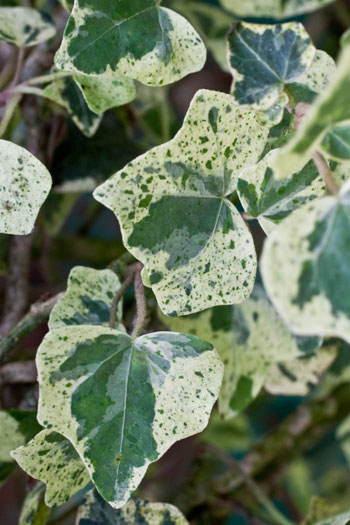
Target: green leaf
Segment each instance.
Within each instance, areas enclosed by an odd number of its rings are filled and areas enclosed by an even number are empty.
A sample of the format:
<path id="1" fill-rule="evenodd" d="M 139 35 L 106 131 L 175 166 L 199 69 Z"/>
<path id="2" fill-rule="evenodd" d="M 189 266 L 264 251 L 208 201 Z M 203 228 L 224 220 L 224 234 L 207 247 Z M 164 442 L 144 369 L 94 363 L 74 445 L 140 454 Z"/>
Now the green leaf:
<path id="1" fill-rule="evenodd" d="M 116 74 L 132 78 L 149 85 L 165 85 L 176 81 L 188 74 L 202 69 L 206 59 L 206 52 L 203 42 L 190 24 L 180 15 L 171 10 L 159 7 L 158 0 L 136 0 L 132 2 L 123 0 L 118 3 L 98 0 L 76 0 L 65 30 L 63 41 L 55 59 L 56 66 L 62 69 L 92 75 L 99 75 L 107 73 L 112 76 Z"/>
<path id="2" fill-rule="evenodd" d="M 47 86 L 43 92 L 43 96 L 56 103 L 66 109 L 67 113 L 82 133 L 88 137 L 92 137 L 96 132 L 102 118 L 102 116 L 96 114 L 90 109 L 85 100 L 82 90 L 72 77 L 65 77 L 63 78 L 59 78 Z"/>
<path id="3" fill-rule="evenodd" d="M 300 338 L 293 336 L 284 324 L 273 307 L 269 302 L 261 286 L 257 286 L 249 299 L 242 304 L 232 307 L 219 307 L 185 318 L 160 318 L 173 330 L 184 331 L 194 335 L 200 335 L 202 339 L 206 340 L 215 345 L 225 365 L 224 376 L 219 401 L 219 410 L 222 416 L 228 418 L 234 416 L 246 408 L 257 396 L 264 385 L 270 369 L 274 364 L 302 357 L 317 350 L 322 342 L 317 338 Z"/>
<path id="4" fill-rule="evenodd" d="M 29 234 L 32 230 L 41 206 L 47 197 L 51 187 L 52 182 L 50 174 L 44 165 L 35 157 L 25 149 L 13 143 L 4 140 L 0 140 L 0 233 L 23 235 Z"/>
<path id="5" fill-rule="evenodd" d="M 316 51 L 308 34 L 300 23 L 292 22 L 275 25 L 261 25 L 238 22 L 234 27 L 228 37 L 229 64 L 234 78 L 233 95 L 235 102 L 241 105 L 248 105 L 255 109 L 266 110 L 275 104 L 288 85 L 293 82 L 310 68 L 315 56 Z"/>
<path id="6" fill-rule="evenodd" d="M 240 17 L 268 18 L 272 17 L 278 19 L 290 17 L 300 14 L 316 10 L 333 2 L 335 0 L 243 0 L 220 0 L 220 3 L 229 11 Z"/>
<path id="7" fill-rule="evenodd" d="M 268 235 L 273 232 L 278 224 L 296 209 L 315 198 L 324 196 L 326 188 L 323 179 L 319 174 L 314 162 L 310 161 L 300 172 L 294 174 L 288 178 L 280 180 L 275 177 L 271 162 L 279 150 L 275 150 L 271 152 L 255 166 L 246 169 L 240 175 L 237 186 L 239 197 L 242 204 L 247 215 L 258 219 L 262 228 Z"/>
<path id="8" fill-rule="evenodd" d="M 61 505 L 70 499 L 70 497 L 83 488 L 91 481 L 87 470 L 73 446 L 66 438 L 59 434 L 50 430 L 45 429 L 34 437 L 29 443 L 14 450 L 11 455 L 25 472 L 27 472 L 30 476 L 43 482 L 47 485 L 45 496 L 45 502 L 49 507 Z"/>
<path id="9" fill-rule="evenodd" d="M 13 409 L 9 410 L 0 410 L 0 462 L 6 463 L 12 461 L 11 458 L 10 453 L 13 449 L 23 445 L 31 439 L 35 434 L 42 429 L 36 420 L 36 412 L 24 411 Z"/>
<path id="10" fill-rule="evenodd" d="M 267 293 L 282 316 L 293 332 L 304 335 L 336 336 L 350 343 L 350 295 L 344 291 L 350 290 L 350 232 L 349 228 L 350 214 L 350 185 L 346 182 L 338 198 L 326 197 L 307 204 L 288 217 L 265 242 L 262 260 L 262 272 Z"/>
<path id="11" fill-rule="evenodd" d="M 40 388 L 39 409 L 39 419 L 44 426 L 60 433 L 69 439 L 83 460 L 98 491 L 115 509 L 123 506 L 144 476 L 150 463 L 156 461 L 175 442 L 199 432 L 207 425 L 212 407 L 218 396 L 224 367 L 212 346 L 194 337 L 182 334 L 163 332 L 145 335 L 134 340 L 125 334 L 105 327 L 81 326 L 55 329 L 45 337 L 37 355 Z"/>
<path id="12" fill-rule="evenodd" d="M 330 156 L 337 159 L 344 160 L 350 160 L 350 124 L 342 124 L 333 127 L 326 135 L 323 140 L 321 144 L 321 149 Z"/>
<path id="13" fill-rule="evenodd" d="M 23 47 L 34 46 L 51 38 L 56 34 L 56 29 L 51 19 L 47 14 L 31 8 L 25 7 L 0 7 L 0 40 L 19 47 Z"/>
<path id="14" fill-rule="evenodd" d="M 42 483 L 38 483 L 29 493 L 26 497 L 22 508 L 18 524 L 21 525 L 45 525 L 49 519 L 50 513 L 50 509 L 46 505 L 44 501 L 44 497 L 45 487 Z"/>
<path id="15" fill-rule="evenodd" d="M 50 316 L 49 325 L 50 331 L 65 326 L 90 325 L 98 325 L 109 326 L 110 313 L 113 300 L 120 287 L 120 281 L 116 274 L 111 270 L 97 270 L 90 268 L 77 266 L 71 270 L 68 281 L 67 293 L 59 300 L 53 309 Z M 121 300 L 118 306 L 117 326 L 118 330 L 124 331 L 122 323 L 121 325 L 122 313 L 122 301 Z"/>
<path id="16" fill-rule="evenodd" d="M 127 104 L 135 98 L 136 94 L 135 84 L 133 80 L 125 77 L 118 76 L 111 78 L 107 76 L 95 77 L 79 74 L 74 75 L 74 79 L 80 88 L 87 104 L 91 111 L 97 114 L 101 114 L 109 109 Z"/>
<path id="17" fill-rule="evenodd" d="M 350 120 L 350 107 L 348 94 L 350 91 L 350 72 L 349 68 L 350 56 L 350 42 L 344 45 L 338 63 L 337 70 L 326 89 L 317 99 L 309 111 L 299 130 L 294 138 L 280 153 L 276 158 L 275 164 L 276 174 L 281 178 L 286 177 L 292 173 L 301 169 L 310 159 L 312 155 L 320 146 L 326 134 L 330 131 L 332 127 L 340 123 Z"/>
<path id="18" fill-rule="evenodd" d="M 188 525 L 187 521 L 180 511 L 172 505 L 164 503 L 152 503 L 136 498 L 130 501 L 121 509 L 117 510 L 111 507 L 107 502 L 102 499 L 96 491 L 92 490 L 86 494 L 82 503 L 78 510 L 78 513 L 76 525 L 168 525 Z"/>
<path id="19" fill-rule="evenodd" d="M 152 288 L 162 311 L 168 315 L 186 315 L 219 304 L 229 304 L 243 302 L 250 294 L 254 282 L 256 267 L 256 257 L 252 237 L 239 213 L 227 198 L 236 188 L 237 179 L 243 168 L 256 163 L 264 147 L 270 128 L 261 123 L 254 112 L 242 110 L 233 105 L 231 96 L 201 89 L 193 99 L 182 128 L 173 140 L 150 151 L 130 163 L 94 192 L 94 197 L 117 215 L 121 225 L 124 243 L 128 250 L 146 266 Z"/>

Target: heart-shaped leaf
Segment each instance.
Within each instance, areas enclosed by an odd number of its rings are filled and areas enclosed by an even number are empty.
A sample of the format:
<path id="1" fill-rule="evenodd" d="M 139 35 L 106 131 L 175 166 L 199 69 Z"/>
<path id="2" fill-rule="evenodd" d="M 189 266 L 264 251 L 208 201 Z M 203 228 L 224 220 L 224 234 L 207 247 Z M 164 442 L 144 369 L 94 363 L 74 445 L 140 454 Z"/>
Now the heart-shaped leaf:
<path id="1" fill-rule="evenodd" d="M 228 37 L 229 64 L 234 78 L 233 95 L 235 102 L 240 105 L 248 105 L 255 109 L 266 110 L 275 104 L 286 88 L 290 83 L 294 82 L 309 69 L 314 59 L 316 50 L 302 24 L 293 22 L 274 25 L 261 25 L 238 22 L 233 28 Z"/>
<path id="2" fill-rule="evenodd" d="M 23 235 L 29 234 L 32 230 L 40 208 L 46 199 L 50 190 L 52 183 L 50 174 L 44 165 L 35 157 L 25 149 L 13 143 L 4 140 L 0 140 L 0 233 Z"/>
<path id="3" fill-rule="evenodd" d="M 86 494 L 82 503 L 78 510 L 78 513 L 76 525 L 84 525 L 88 523 L 90 525 L 151 525 L 188 525 L 187 521 L 180 511 L 172 505 L 164 503 L 152 503 L 136 498 L 132 499 L 121 509 L 114 509 L 104 500 L 99 495 L 96 491 L 92 490 Z"/>
<path id="4" fill-rule="evenodd" d="M 163 332 L 145 335 L 134 340 L 125 334 L 106 327 L 82 326 L 59 328 L 51 332 L 44 338 L 37 355 L 40 389 L 38 420 L 45 426 L 60 433 L 70 440 L 83 460 L 98 491 L 115 508 L 121 508 L 142 480 L 150 463 L 157 460 L 176 441 L 200 432 L 207 424 L 212 407 L 218 396 L 224 367 L 212 346 L 192 336 L 175 333 Z"/>
<path id="5" fill-rule="evenodd" d="M 50 17 L 46 14 L 32 8 L 26 7 L 0 7 L 0 39 L 10 44 L 22 47 L 34 46 L 51 38 L 56 34 L 56 29 Z"/>
<path id="6" fill-rule="evenodd" d="M 262 261 L 262 272 L 267 292 L 273 303 L 293 332 L 304 335 L 337 336 L 350 343 L 350 296 L 346 291 L 350 289 L 350 186 L 348 181 L 344 186 L 338 198 L 328 197 L 316 200 L 302 207 L 283 221 L 265 243 Z"/>
<path id="7" fill-rule="evenodd" d="M 229 11 L 240 17 L 269 18 L 274 18 L 278 19 L 290 17 L 300 14 L 316 10 L 333 2 L 335 0 L 243 0 L 220 0 L 220 3 Z"/>
<path id="8" fill-rule="evenodd" d="M 256 258 L 252 237 L 239 213 L 227 198 L 236 188 L 237 178 L 244 167 L 256 163 L 263 150 L 270 128 L 260 122 L 255 112 L 242 110 L 233 105 L 231 96 L 220 93 L 200 90 L 193 100 L 182 128 L 173 140 L 150 151 L 133 161 L 94 191 L 94 198 L 115 212 L 121 224 L 124 244 L 132 254 L 145 264 L 152 287 L 162 311 L 168 315 L 185 315 L 219 304 L 229 304 L 242 302 L 249 296 L 253 286 L 256 268 Z"/>
<path id="9" fill-rule="evenodd" d="M 206 57 L 206 52 L 203 42 L 190 24 L 180 15 L 168 9 L 159 7 L 159 0 L 141 0 L 114 2 L 95 0 L 76 0 L 65 30 L 63 41 L 55 59 L 56 65 L 61 69 L 92 75 L 98 75 L 106 73 L 120 75 L 132 78 L 149 85 L 165 85 L 176 81 L 188 74 L 203 69 Z"/>
<path id="10" fill-rule="evenodd" d="M 35 436 L 29 443 L 12 451 L 11 456 L 15 459 L 22 469 L 32 477 L 45 483 L 47 487 L 45 494 L 45 502 L 49 507 L 61 505 L 70 499 L 70 497 L 83 488 L 89 483 L 90 478 L 87 470 L 73 446 L 66 438 L 56 432 L 45 429 Z"/>

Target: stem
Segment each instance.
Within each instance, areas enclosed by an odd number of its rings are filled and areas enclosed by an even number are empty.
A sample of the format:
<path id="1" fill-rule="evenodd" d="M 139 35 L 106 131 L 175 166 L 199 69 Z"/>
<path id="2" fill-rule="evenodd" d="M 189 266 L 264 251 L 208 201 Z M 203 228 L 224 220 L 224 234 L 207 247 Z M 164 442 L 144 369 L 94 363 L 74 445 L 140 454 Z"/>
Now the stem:
<path id="1" fill-rule="evenodd" d="M 23 85 L 38 85 L 47 83 L 63 78 L 65 78 L 73 75 L 72 74 L 71 72 L 57 72 L 55 73 L 49 74 L 36 77 L 30 79 L 26 81 Z"/>
<path id="2" fill-rule="evenodd" d="M 35 365 L 35 361 L 15 361 L 15 362 L 4 364 L 0 369 L 0 385 L 7 384 L 32 383 L 36 383 L 37 379 L 37 370 Z"/>
<path id="3" fill-rule="evenodd" d="M 319 173 L 322 177 L 326 185 L 329 192 L 334 195 L 338 195 L 339 191 L 339 188 L 334 179 L 331 171 L 325 159 L 321 153 L 315 152 L 313 155 L 313 160 L 317 168 Z"/>
<path id="4" fill-rule="evenodd" d="M 21 46 L 18 50 L 17 60 L 16 65 L 14 76 L 11 83 L 11 87 L 13 87 L 17 85 L 21 75 L 24 59 L 25 53 L 25 49 Z"/>
<path id="5" fill-rule="evenodd" d="M 120 300 L 125 293 L 128 288 L 131 284 L 133 282 L 135 269 L 132 270 L 131 266 L 129 269 L 129 273 L 114 298 L 112 304 L 110 314 L 109 327 L 111 328 L 115 328 L 117 312 L 117 308 L 120 301 Z"/>
<path id="6" fill-rule="evenodd" d="M 136 263 L 136 272 L 134 278 L 134 287 L 136 303 L 136 309 L 137 313 L 135 325 L 133 330 L 131 336 L 134 339 L 138 337 L 144 326 L 147 316 L 147 308 L 145 296 L 144 287 L 142 282 L 141 273 L 143 267 L 142 263 Z"/>
<path id="7" fill-rule="evenodd" d="M 276 524 L 283 525 L 293 525 L 293 523 L 283 516 L 283 514 L 276 508 L 272 502 L 266 495 L 255 481 L 245 471 L 240 464 L 233 457 L 229 456 L 221 449 L 211 444 L 207 444 L 206 447 L 222 460 L 225 463 L 239 476 L 260 504 L 264 507 L 271 517 L 275 520 Z"/>
<path id="8" fill-rule="evenodd" d="M 47 321 L 52 310 L 58 300 L 65 294 L 60 293 L 44 302 L 40 301 L 32 305 L 29 311 L 9 333 L 0 340 L 0 361 L 4 361 L 7 360 L 12 350 L 18 343 L 21 340 L 28 334 L 43 323 Z"/>
<path id="9" fill-rule="evenodd" d="M 18 85 L 14 90 L 14 92 L 18 93 L 27 94 L 32 94 L 32 95 L 44 97 L 45 95 L 43 90 L 39 88 L 27 86 L 25 85 Z"/>
<path id="10" fill-rule="evenodd" d="M 0 125 L 0 138 L 4 135 L 10 122 L 14 112 L 22 97 L 22 96 L 23 95 L 19 94 L 12 97 L 7 104 L 4 111 L 2 119 Z"/>

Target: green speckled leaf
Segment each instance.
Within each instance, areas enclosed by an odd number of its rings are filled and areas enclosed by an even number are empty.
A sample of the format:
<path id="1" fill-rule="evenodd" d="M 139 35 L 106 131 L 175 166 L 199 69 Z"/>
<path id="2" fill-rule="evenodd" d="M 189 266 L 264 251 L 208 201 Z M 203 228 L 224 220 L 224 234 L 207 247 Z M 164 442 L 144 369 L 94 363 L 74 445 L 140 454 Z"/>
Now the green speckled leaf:
<path id="1" fill-rule="evenodd" d="M 246 213 L 250 216 L 258 219 L 261 226 L 267 235 L 275 230 L 276 226 L 292 212 L 304 204 L 316 198 L 324 196 L 326 188 L 323 179 L 319 174 L 315 165 L 312 160 L 299 172 L 294 174 L 287 179 L 276 180 L 273 169 L 271 167 L 271 161 L 278 150 L 274 150 L 267 155 L 258 165 L 248 168 L 241 173 L 237 185 L 239 197 Z"/>
<path id="2" fill-rule="evenodd" d="M 256 267 L 256 257 L 252 237 L 239 213 L 227 198 L 236 188 L 237 177 L 244 167 L 256 163 L 264 148 L 270 128 L 260 122 L 255 112 L 241 110 L 233 105 L 231 96 L 220 93 L 203 90 L 198 92 L 193 100 L 182 128 L 173 140 L 150 151 L 132 162 L 94 191 L 94 198 L 116 213 L 121 225 L 124 243 L 128 250 L 146 266 L 152 288 L 162 311 L 168 315 L 186 315 L 215 305 L 239 303 L 249 296 L 254 282 Z"/>
<path id="3" fill-rule="evenodd" d="M 45 525 L 50 517 L 50 509 L 45 505 L 44 499 L 45 485 L 39 482 L 28 494 L 25 499 L 24 502 L 19 519 L 18 525 Z"/>
<path id="4" fill-rule="evenodd" d="M 36 419 L 36 413 L 29 411 L 23 411 L 15 409 L 9 410 L 0 410 L 0 462 L 12 462 L 10 453 L 13 449 L 23 445 L 31 439 L 41 428 Z"/>
<path id="5" fill-rule="evenodd" d="M 207 425 L 212 407 L 218 396 L 224 367 L 212 346 L 194 337 L 182 334 L 165 332 L 149 334 L 133 340 L 126 334 L 104 327 L 82 325 L 77 327 L 67 327 L 54 330 L 45 337 L 37 355 L 40 388 L 39 409 L 39 419 L 44 426 L 60 433 L 69 439 L 83 460 L 98 491 L 115 509 L 123 506 L 144 476 L 150 463 L 156 461 L 174 442 L 199 432 Z"/>
<path id="6" fill-rule="evenodd" d="M 45 166 L 35 157 L 25 149 L 15 144 L 4 140 L 0 140 L 0 233 L 23 235 L 29 234 L 32 230 L 39 211 L 41 207 L 48 195 L 52 184 L 51 176 Z"/>
<path id="7" fill-rule="evenodd" d="M 229 63 L 234 77 L 233 96 L 236 103 L 240 105 L 248 105 L 255 109 L 267 110 L 276 103 L 288 84 L 294 82 L 309 69 L 314 59 L 316 50 L 303 26 L 299 23 L 293 22 L 275 25 L 261 25 L 239 22 L 233 28 L 228 37 L 228 45 Z"/>
<path id="8" fill-rule="evenodd" d="M 334 126 L 340 123 L 350 120 L 350 106 L 349 102 L 350 82 L 350 71 L 349 67 L 350 57 L 350 42 L 345 44 L 338 62 L 337 70 L 330 81 L 328 86 L 315 101 L 307 115 L 302 125 L 292 141 L 284 148 L 281 151 L 275 162 L 276 172 L 279 177 L 286 177 L 302 168 L 310 159 L 314 151 L 318 149 L 326 134 Z"/>
<path id="9" fill-rule="evenodd" d="M 60 328 L 64 326 L 85 325 L 100 325 L 109 326 L 110 312 L 113 300 L 120 287 L 120 281 L 116 274 L 111 270 L 98 270 L 79 266 L 72 269 L 69 276 L 67 292 L 57 303 L 53 309 L 50 316 L 49 325 L 50 330 Z M 124 329 L 121 323 L 122 315 L 122 301 L 119 302 L 118 309 L 117 324 L 116 328 L 123 331 Z"/>
<path id="10" fill-rule="evenodd" d="M 188 525 L 187 521 L 180 511 L 172 505 L 164 503 L 152 503 L 136 498 L 130 501 L 120 509 L 113 509 L 107 502 L 102 499 L 96 491 L 92 490 L 86 494 L 82 503 L 78 510 L 78 513 L 76 525 Z"/>
<path id="11" fill-rule="evenodd" d="M 95 134 L 103 116 L 101 116 L 96 114 L 89 108 L 82 93 L 82 90 L 72 77 L 65 77 L 56 80 L 47 86 L 44 90 L 43 95 L 50 100 L 65 108 L 69 116 L 84 135 L 91 137 Z"/>
<path id="12" fill-rule="evenodd" d="M 346 291 L 350 289 L 350 189 L 349 182 L 344 185 L 339 198 L 327 197 L 312 202 L 302 207 L 287 218 L 265 242 L 262 260 L 262 272 L 266 289 L 273 303 L 293 332 L 304 335 L 336 336 L 350 342 L 350 296 Z"/>
<path id="13" fill-rule="evenodd" d="M 59 434 L 50 430 L 45 429 L 38 434 L 27 444 L 12 451 L 11 455 L 25 472 L 35 479 L 38 479 L 47 485 L 45 496 L 45 503 L 49 506 L 57 506 L 62 504 L 69 500 L 73 495 L 88 484 L 90 479 L 87 469 L 72 445 L 66 438 Z"/>
<path id="14" fill-rule="evenodd" d="M 115 107 L 124 105 L 132 101 L 136 95 L 135 85 L 133 80 L 125 77 L 117 76 L 111 78 L 107 76 L 95 77 L 79 74 L 75 74 L 74 79 L 80 88 L 87 104 L 91 111 L 97 114 L 101 114 L 110 109 Z"/>
<path id="15" fill-rule="evenodd" d="M 270 368 L 276 363 L 293 360 L 300 356 L 304 356 L 318 349 L 321 343 L 320 338 L 297 338 L 291 334 L 267 299 L 261 287 L 256 286 L 252 296 L 242 304 L 232 307 L 219 307 L 185 318 L 172 318 L 160 317 L 172 330 L 182 330 L 192 334 L 197 335 L 215 345 L 225 365 L 224 376 L 219 402 L 219 410 L 222 415 L 227 418 L 234 416 L 246 408 L 256 397 L 264 385 Z"/>
<path id="16" fill-rule="evenodd" d="M 191 25 L 180 15 L 168 9 L 160 7 L 158 0 L 121 0 L 117 2 L 106 0 L 76 0 L 65 30 L 63 41 L 55 59 L 56 65 L 61 69 L 92 75 L 99 75 L 108 72 L 112 77 L 114 73 L 132 78 L 149 85 L 165 85 L 176 81 L 188 74 L 202 69 L 206 59 L 206 50 L 202 41 Z"/>
<path id="17" fill-rule="evenodd" d="M 334 127 L 327 133 L 323 140 L 321 144 L 321 149 L 330 156 L 337 159 L 344 160 L 350 160 L 350 124 L 343 124 Z"/>
<path id="18" fill-rule="evenodd" d="M 316 10 L 325 6 L 333 2 L 335 0 L 219 0 L 222 5 L 229 11 L 240 17 L 271 18 L 281 19 Z"/>
<path id="19" fill-rule="evenodd" d="M 346 512 L 346 513 L 339 514 L 332 517 L 324 520 L 319 521 L 314 525 L 349 525 L 350 519 L 350 512 Z"/>
<path id="20" fill-rule="evenodd" d="M 22 47 L 34 46 L 49 39 L 55 35 L 56 31 L 55 27 L 51 19 L 47 14 L 31 8 L 25 7 L 0 7 L 0 39 L 10 44 Z"/>

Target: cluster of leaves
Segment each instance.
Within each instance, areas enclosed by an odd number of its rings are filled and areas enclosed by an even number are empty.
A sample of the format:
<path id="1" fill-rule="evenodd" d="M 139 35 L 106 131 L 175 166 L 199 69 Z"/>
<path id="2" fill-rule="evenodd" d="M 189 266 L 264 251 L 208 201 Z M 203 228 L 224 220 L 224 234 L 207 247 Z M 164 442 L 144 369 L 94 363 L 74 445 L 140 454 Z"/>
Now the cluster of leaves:
<path id="1" fill-rule="evenodd" d="M 0 481 L 14 469 L 13 459 L 31 476 L 40 481 L 26 499 L 20 520 L 22 524 L 46 523 L 54 509 L 80 494 L 77 523 L 178 523 L 188 523 L 179 510 L 169 504 L 151 503 L 132 497 L 148 470 L 175 442 L 204 431 L 216 400 L 221 418 L 231 419 L 247 408 L 263 389 L 272 394 L 305 396 L 327 368 L 338 362 L 340 341 L 345 349 L 350 342 L 350 111 L 350 37 L 345 32 L 337 65 L 325 51 L 317 50 L 301 22 L 254 24 L 242 21 L 231 24 L 231 15 L 282 18 L 308 12 L 328 4 L 330 0 L 221 1 L 226 13 L 203 3 L 174 1 L 168 9 L 155 0 L 121 1 L 77 0 L 61 3 L 70 14 L 51 71 L 40 77 L 13 81 L 0 95 L 4 104 L 0 136 L 5 135 L 21 98 L 30 93 L 59 105 L 88 138 L 96 134 L 106 111 L 134 101 L 137 91 L 147 90 L 143 103 L 154 108 L 149 90 L 170 84 L 204 67 L 207 46 L 222 66 L 226 39 L 228 62 L 223 66 L 234 75 L 231 94 L 201 89 L 194 96 L 180 130 L 171 139 L 143 153 L 98 186 L 98 176 L 91 183 L 95 200 L 116 214 L 126 250 L 143 265 L 134 264 L 125 269 L 119 264 L 103 270 L 77 266 L 70 273 L 67 291 L 50 312 L 49 329 L 36 354 L 40 390 L 38 412 L 1 411 Z M 0 233 L 30 235 L 53 181 L 45 165 L 20 144 L 1 139 L 0 144 Z M 56 39 L 56 29 L 49 16 L 29 7 L 0 6 L 0 39 L 19 48 L 20 66 L 25 48 Z M 145 309 L 143 287 L 152 289 L 163 329 L 144 334 Z M 130 336 L 123 315 L 123 294 L 133 281 L 137 305 L 137 320 Z M 311 508 L 305 523 L 348 523 L 349 513 L 334 512 L 331 519 L 321 507 Z M 255 218 L 267 236 L 259 264 L 253 237 L 247 222 Z M 348 418 L 337 431 L 349 458 Z M 219 12 L 211 31 L 205 31 L 206 21 Z"/>

